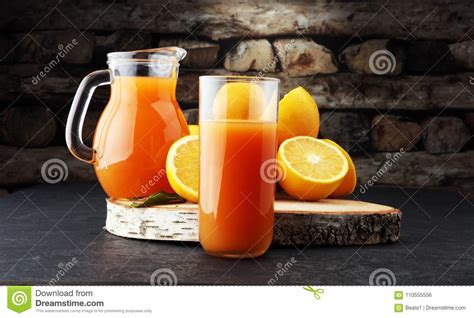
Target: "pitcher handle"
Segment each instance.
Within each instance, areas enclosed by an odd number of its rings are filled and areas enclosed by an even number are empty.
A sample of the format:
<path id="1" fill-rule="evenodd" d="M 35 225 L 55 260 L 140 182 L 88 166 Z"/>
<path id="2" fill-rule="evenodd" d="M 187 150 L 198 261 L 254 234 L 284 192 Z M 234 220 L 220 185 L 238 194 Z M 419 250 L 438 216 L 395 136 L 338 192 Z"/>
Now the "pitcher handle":
<path id="1" fill-rule="evenodd" d="M 88 163 L 94 163 L 94 154 L 93 149 L 84 144 L 82 137 L 83 124 L 90 101 L 96 87 L 109 84 L 111 83 L 111 75 L 109 70 L 99 70 L 89 74 L 82 80 L 73 100 L 71 108 L 68 116 L 65 134 L 67 146 L 70 152 L 78 159 Z"/>

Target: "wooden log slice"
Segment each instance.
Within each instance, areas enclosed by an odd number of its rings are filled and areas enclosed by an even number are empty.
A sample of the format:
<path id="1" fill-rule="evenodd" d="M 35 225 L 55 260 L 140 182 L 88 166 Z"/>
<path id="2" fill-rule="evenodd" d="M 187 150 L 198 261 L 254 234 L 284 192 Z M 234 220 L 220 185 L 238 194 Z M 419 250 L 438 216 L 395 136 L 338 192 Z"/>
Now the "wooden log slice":
<path id="1" fill-rule="evenodd" d="M 316 202 L 304 202 L 289 200 L 275 200 L 275 224 L 273 244 L 286 246 L 290 245 L 307 246 L 338 245 L 353 245 L 387 243 L 396 241 L 400 238 L 401 211 L 392 207 L 367 202 L 337 199 L 327 199 Z M 164 205 L 144 208 L 131 208 L 128 201 L 108 199 L 107 204 L 107 217 L 105 229 L 112 234 L 124 237 L 139 239 L 173 241 L 187 241 L 194 242 L 198 241 L 198 205 L 189 203 Z"/>

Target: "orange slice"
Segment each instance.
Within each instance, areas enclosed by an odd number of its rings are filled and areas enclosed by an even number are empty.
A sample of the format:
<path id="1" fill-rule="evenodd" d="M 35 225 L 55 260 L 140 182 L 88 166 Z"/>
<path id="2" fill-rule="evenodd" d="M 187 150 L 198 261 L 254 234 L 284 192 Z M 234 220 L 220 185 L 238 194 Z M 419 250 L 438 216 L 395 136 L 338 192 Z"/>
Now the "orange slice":
<path id="1" fill-rule="evenodd" d="M 279 182 L 282 188 L 290 195 L 298 199 L 312 201 L 322 199 L 328 197 L 342 182 L 349 169 L 349 165 L 347 159 L 339 148 L 321 140 L 311 137 L 303 136 L 299 136 L 288 139 L 281 144 L 278 153 L 278 158 L 282 171 L 282 178 Z"/>
<path id="2" fill-rule="evenodd" d="M 199 135 L 188 135 L 177 140 L 170 148 L 167 156 L 166 165 L 166 171 L 168 179 L 174 191 L 182 197 L 191 202 L 198 203 L 199 175 Z"/>
<path id="3" fill-rule="evenodd" d="M 328 139 L 323 139 L 322 141 L 326 142 L 335 146 L 343 153 L 347 160 L 349 165 L 349 169 L 341 184 L 336 188 L 333 193 L 331 193 L 329 197 L 336 197 L 345 196 L 351 194 L 354 190 L 356 186 L 357 181 L 356 170 L 355 166 L 351 158 L 347 152 L 339 145 L 333 141 Z"/>

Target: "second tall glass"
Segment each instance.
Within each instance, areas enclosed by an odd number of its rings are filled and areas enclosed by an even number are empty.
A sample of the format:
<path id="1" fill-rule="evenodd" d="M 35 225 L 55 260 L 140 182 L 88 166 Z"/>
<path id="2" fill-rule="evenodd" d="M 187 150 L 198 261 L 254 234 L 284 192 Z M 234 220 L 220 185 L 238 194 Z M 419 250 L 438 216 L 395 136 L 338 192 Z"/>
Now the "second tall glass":
<path id="1" fill-rule="evenodd" d="M 279 79 L 232 76 L 200 76 L 200 183 L 199 206 L 199 236 L 200 242 L 206 252 L 215 256 L 239 258 L 260 256 L 267 251 L 273 236 L 276 158 L 277 144 L 277 109 L 279 97 Z"/>

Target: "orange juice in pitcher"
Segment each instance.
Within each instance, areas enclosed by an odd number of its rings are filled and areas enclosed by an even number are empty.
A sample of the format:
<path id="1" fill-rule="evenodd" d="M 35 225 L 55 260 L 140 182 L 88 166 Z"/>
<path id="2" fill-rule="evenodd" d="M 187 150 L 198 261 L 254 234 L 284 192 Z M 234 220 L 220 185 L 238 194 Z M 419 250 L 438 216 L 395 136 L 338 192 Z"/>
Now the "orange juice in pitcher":
<path id="1" fill-rule="evenodd" d="M 165 165 L 167 152 L 174 141 L 189 133 L 185 119 L 176 100 L 176 90 L 179 62 L 186 54 L 185 50 L 175 47 L 128 52 L 117 52 L 108 54 L 109 69 L 91 73 L 82 81 L 74 99 L 68 119 L 66 131 L 67 144 L 71 152 L 79 159 L 93 164 L 100 184 L 109 197 L 118 198 L 131 198 L 147 196 L 159 191 L 172 191 L 166 176 Z M 110 99 L 97 125 L 92 149 L 84 144 L 81 137 L 82 125 L 91 95 L 97 86 L 111 84 L 111 94 Z"/>

